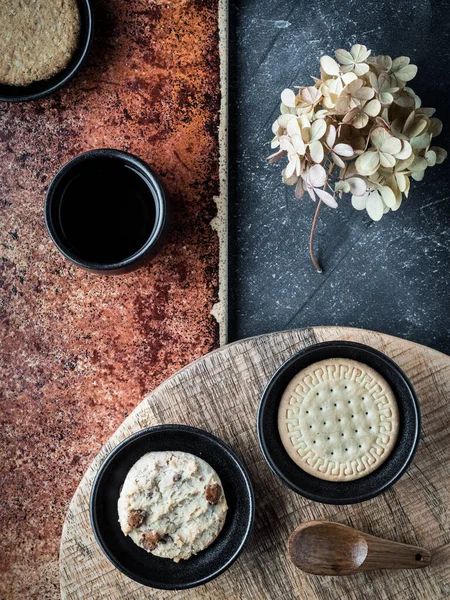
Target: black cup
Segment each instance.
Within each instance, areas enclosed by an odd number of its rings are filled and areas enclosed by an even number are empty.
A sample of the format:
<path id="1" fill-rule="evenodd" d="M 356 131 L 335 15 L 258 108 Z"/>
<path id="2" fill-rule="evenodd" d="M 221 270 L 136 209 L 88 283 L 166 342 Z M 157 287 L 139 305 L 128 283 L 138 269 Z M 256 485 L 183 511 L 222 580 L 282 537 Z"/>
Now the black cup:
<path id="1" fill-rule="evenodd" d="M 122 274 L 138 268 L 153 258 L 161 247 L 167 232 L 169 220 L 169 206 L 161 184 L 146 163 L 132 155 L 115 149 L 98 149 L 81 154 L 63 166 L 55 176 L 48 189 L 45 204 L 45 220 L 50 237 L 64 256 L 74 264 L 87 270 L 101 274 Z"/>

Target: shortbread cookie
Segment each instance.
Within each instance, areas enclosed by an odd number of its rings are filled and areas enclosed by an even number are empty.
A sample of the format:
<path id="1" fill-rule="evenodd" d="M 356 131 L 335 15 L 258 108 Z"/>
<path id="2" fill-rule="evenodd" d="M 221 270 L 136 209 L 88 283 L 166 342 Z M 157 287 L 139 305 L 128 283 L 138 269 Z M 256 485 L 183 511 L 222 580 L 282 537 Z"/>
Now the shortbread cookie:
<path id="1" fill-rule="evenodd" d="M 288 385 L 281 399 L 278 415 L 278 427 L 282 443 L 292 460 L 305 471 L 321 479 L 340 482 L 354 480 L 367 475 L 379 467 L 391 453 L 396 442 L 399 428 L 399 415 L 397 403 L 392 390 L 384 378 L 374 370 L 363 363 L 343 358 L 333 358 L 314 363 L 297 374 Z"/>
<path id="2" fill-rule="evenodd" d="M 220 479 L 212 467 L 203 460 L 189 453 L 164 451 L 146 453 L 133 466 L 126 477 L 118 502 L 119 523 L 124 534 L 129 535 L 134 542 L 145 550 L 159 557 L 168 558 L 178 562 L 182 559 L 187 559 L 209 546 L 218 536 L 225 522 L 227 507 L 226 500 Z"/>
<path id="3" fill-rule="evenodd" d="M 0 0 L 0 83 L 17 86 L 22 86 L 51 77 L 67 66 L 77 46 L 80 28 L 80 17 L 77 0 Z"/>

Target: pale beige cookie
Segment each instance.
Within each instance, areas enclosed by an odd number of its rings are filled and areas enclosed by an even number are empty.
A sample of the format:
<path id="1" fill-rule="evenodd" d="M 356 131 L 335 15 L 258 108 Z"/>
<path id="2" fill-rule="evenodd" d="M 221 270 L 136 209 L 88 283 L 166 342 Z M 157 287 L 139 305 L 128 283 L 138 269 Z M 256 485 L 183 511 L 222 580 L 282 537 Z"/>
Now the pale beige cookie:
<path id="1" fill-rule="evenodd" d="M 281 399 L 278 415 L 278 428 L 283 445 L 293 461 L 305 471 L 321 479 L 338 482 L 355 480 L 371 473 L 383 463 L 391 452 L 396 442 L 399 428 L 399 415 L 397 403 L 392 390 L 384 378 L 373 369 L 362 363 L 350 359 L 334 358 L 314 363 L 297 374 L 288 385 Z"/>
<path id="2" fill-rule="evenodd" d="M 224 524 L 228 507 L 221 482 L 217 474 L 211 466 L 203 460 L 189 453 L 164 451 L 147 453 L 134 464 L 126 477 L 118 502 L 119 523 L 124 534 L 129 535 L 134 542 L 145 550 L 159 557 L 172 559 L 176 562 L 182 559 L 187 559 L 209 546 L 218 536 Z"/>
<path id="3" fill-rule="evenodd" d="M 47 79 L 60 71 L 67 66 L 77 46 L 80 28 L 80 17 L 77 0 L 0 0 L 0 83 L 18 86 L 24 86 L 36 81 Z"/>

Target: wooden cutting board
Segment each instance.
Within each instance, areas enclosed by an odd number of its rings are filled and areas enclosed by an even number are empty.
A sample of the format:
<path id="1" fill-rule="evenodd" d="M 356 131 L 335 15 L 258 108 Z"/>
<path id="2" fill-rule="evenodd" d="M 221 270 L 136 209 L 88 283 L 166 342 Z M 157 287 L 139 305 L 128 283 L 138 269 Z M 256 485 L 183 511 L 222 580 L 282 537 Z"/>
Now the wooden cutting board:
<path id="1" fill-rule="evenodd" d="M 290 600 L 294 599 L 359 600 L 438 600 L 450 597 L 450 529 L 449 525 L 450 443 L 450 357 L 423 346 L 379 333 L 349 328 L 321 327 L 263 335 L 225 346 L 186 367 L 146 397 L 105 445 L 86 473 L 72 500 L 63 529 L 60 558 L 62 599 L 85 600 L 137 600 L 153 598 L 231 600 Z M 226 573 L 202 587 L 180 592 L 159 591 L 144 587 L 125 577 L 110 564 L 97 545 L 89 522 L 89 498 L 92 482 L 101 463 L 114 446 L 137 430 L 161 423 L 184 423 L 203 428 L 219 436 L 232 446 L 245 460 L 254 483 L 257 504 L 255 526 L 244 552 Z M 351 340 L 373 346 L 393 358 L 406 372 L 416 389 L 422 408 L 422 437 L 414 462 L 400 481 L 383 495 L 359 505 L 330 506 L 312 502 L 287 489 L 270 471 L 260 452 L 257 440 L 255 416 L 261 392 L 275 369 L 292 354 L 309 345 L 334 339 Z M 424 546 L 433 552 L 432 565 L 425 570 L 380 571 L 345 577 L 328 577 L 308 575 L 296 569 L 287 559 L 286 544 L 289 534 L 301 521 L 326 519 L 348 524 L 372 534 L 402 542 Z"/>

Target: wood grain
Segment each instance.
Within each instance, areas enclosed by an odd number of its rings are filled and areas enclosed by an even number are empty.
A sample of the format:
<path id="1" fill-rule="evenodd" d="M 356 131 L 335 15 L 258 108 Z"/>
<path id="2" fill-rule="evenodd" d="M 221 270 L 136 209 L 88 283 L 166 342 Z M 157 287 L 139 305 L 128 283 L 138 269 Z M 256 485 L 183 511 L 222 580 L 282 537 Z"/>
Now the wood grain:
<path id="1" fill-rule="evenodd" d="M 148 598 L 246 600 L 290 600 L 294 598 L 368 600 L 444 599 L 450 597 L 449 469 L 450 459 L 449 404 L 450 396 L 450 357 L 428 348 L 394 337 L 358 329 L 323 327 L 270 334 L 240 341 L 222 348 L 193 363 L 168 380 L 143 400 L 107 443 L 89 468 L 73 498 L 63 529 L 60 559 L 62 599 L 79 600 L 139 600 Z M 89 496 L 93 479 L 101 463 L 114 446 L 134 432 L 146 427 L 171 422 L 189 424 L 203 428 L 221 437 L 245 459 L 255 486 L 257 513 L 254 530 L 242 555 L 226 573 L 201 588 L 177 592 L 159 591 L 144 587 L 128 579 L 112 566 L 96 544 L 89 522 Z M 386 353 L 404 369 L 414 385 L 421 403 L 422 415 L 422 438 L 414 461 L 402 479 L 382 496 L 358 505 L 330 506 L 312 502 L 287 489 L 270 471 L 261 454 L 257 443 L 255 417 L 261 392 L 275 369 L 292 354 L 308 345 L 334 339 L 352 340 L 370 345 Z M 311 520 L 328 520 L 344 523 L 371 534 L 404 543 L 423 546 L 433 552 L 433 560 L 430 568 L 397 572 L 394 576 L 387 571 L 374 571 L 346 577 L 332 578 L 305 574 L 294 566 L 287 557 L 286 546 L 289 535 L 300 523 Z"/>

